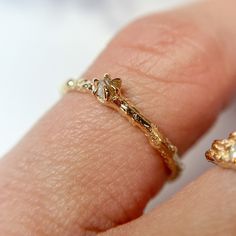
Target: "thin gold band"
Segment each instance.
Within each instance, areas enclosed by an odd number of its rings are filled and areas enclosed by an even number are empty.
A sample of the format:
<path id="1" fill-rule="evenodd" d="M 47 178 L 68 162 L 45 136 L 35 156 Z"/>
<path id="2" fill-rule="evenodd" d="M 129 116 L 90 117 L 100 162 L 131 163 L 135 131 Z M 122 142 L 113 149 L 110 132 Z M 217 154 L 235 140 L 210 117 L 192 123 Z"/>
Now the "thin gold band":
<path id="1" fill-rule="evenodd" d="M 93 81 L 88 80 L 84 79 L 71 79 L 65 84 L 64 88 L 64 92 L 75 91 L 87 92 L 91 93 L 96 96 L 99 101 L 105 105 L 110 107 L 116 110 L 128 119 L 130 123 L 135 126 L 139 127 L 144 133 L 147 137 L 152 147 L 158 151 L 162 157 L 167 167 L 170 171 L 169 180 L 175 179 L 180 173 L 182 169 L 182 165 L 179 160 L 177 153 L 177 149 L 159 130 L 157 126 L 151 123 L 152 122 L 143 116 L 132 103 L 122 96 L 121 91 L 121 79 L 119 78 L 112 79 L 109 74 L 105 74 L 103 79 L 93 79 Z"/>

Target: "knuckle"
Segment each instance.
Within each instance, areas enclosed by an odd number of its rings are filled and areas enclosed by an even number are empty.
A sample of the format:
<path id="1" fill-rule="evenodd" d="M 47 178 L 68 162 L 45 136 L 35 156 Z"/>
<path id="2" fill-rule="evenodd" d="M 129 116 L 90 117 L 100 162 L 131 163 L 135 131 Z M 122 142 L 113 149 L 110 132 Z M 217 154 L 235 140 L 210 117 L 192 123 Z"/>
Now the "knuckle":
<path id="1" fill-rule="evenodd" d="M 214 36 L 201 29 L 199 25 L 188 19 L 183 20 L 178 17 L 172 16 L 168 15 L 156 15 L 138 20 L 132 23 L 117 35 L 108 47 L 109 54 L 113 54 L 110 57 L 115 64 L 133 73 L 137 73 L 141 76 L 156 79 L 165 82 L 184 82 L 201 84 L 205 84 L 206 80 L 200 75 L 205 75 L 211 73 L 212 63 L 216 66 L 222 64 L 220 47 Z"/>

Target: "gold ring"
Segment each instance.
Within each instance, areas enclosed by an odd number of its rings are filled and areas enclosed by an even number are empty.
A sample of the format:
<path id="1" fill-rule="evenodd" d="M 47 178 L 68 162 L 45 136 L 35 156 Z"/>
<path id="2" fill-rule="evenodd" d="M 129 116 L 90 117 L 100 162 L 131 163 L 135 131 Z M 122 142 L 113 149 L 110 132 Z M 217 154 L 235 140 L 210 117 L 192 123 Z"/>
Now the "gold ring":
<path id="1" fill-rule="evenodd" d="M 177 152 L 177 148 L 161 133 L 157 125 L 151 123 L 151 121 L 144 117 L 136 107 L 129 101 L 121 95 L 121 84 L 122 82 L 120 78 L 114 78 L 113 80 L 109 74 L 105 74 L 103 79 L 93 79 L 92 81 L 84 79 L 71 79 L 67 81 L 64 87 L 64 92 L 75 91 L 88 92 L 94 94 L 101 103 L 114 109 L 118 111 L 130 121 L 132 125 L 139 127 L 144 133 L 147 137 L 152 147 L 158 151 L 163 158 L 164 162 L 169 170 L 170 171 L 169 180 L 175 179 L 180 173 L 182 169 L 182 165 L 179 160 Z"/>
<path id="2" fill-rule="evenodd" d="M 226 168 L 236 169 L 236 132 L 232 132 L 227 139 L 219 140 L 215 140 L 212 145 L 210 149 L 205 153 L 207 160 L 221 167 Z"/>

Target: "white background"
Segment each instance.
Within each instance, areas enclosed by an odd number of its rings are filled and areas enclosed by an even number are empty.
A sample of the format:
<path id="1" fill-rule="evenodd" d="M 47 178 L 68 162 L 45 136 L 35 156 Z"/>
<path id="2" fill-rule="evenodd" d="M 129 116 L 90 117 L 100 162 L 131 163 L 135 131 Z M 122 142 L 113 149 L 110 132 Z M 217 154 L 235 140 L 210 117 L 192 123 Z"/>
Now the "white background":
<path id="1" fill-rule="evenodd" d="M 185 2 L 180 0 L 109 0 L 50 0 L 42 0 L 38 1 L 28 0 L 0 0 L 0 126 L 0 156 L 4 155 L 30 128 L 60 97 L 58 90 L 63 81 L 71 76 L 80 75 L 102 49 L 115 32 L 128 22 L 140 15 L 174 6 Z M 204 160 L 204 153 L 214 138 L 222 138 L 228 135 L 229 131 L 236 129 L 235 121 L 236 113 L 236 103 L 234 103 L 222 116 L 210 133 L 189 151 L 184 159 L 185 167 L 184 175 L 176 182 L 167 185 L 151 205 L 164 200 L 202 173 L 211 166 Z"/>

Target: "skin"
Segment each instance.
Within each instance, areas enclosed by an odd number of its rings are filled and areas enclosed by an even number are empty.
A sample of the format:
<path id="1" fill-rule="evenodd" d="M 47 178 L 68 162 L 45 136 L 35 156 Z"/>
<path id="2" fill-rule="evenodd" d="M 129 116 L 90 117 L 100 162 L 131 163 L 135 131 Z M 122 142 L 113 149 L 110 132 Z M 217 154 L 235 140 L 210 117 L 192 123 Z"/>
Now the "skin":
<path id="1" fill-rule="evenodd" d="M 91 95 L 72 92 L 63 97 L 4 158 L 0 160 L 0 235 L 17 236 L 37 235 L 44 236 L 56 236 L 93 235 L 100 234 L 105 236 L 130 235 L 236 235 L 235 219 L 236 215 L 236 172 L 215 167 L 193 182 L 170 200 L 158 206 L 148 214 L 141 216 L 146 204 L 161 188 L 167 179 L 168 173 L 160 157 L 150 146 L 142 133 L 114 111 L 98 103 Z M 182 154 L 209 128 L 222 110 L 230 101 L 236 89 L 236 28 L 235 1 L 212 0 L 202 2 L 169 12 L 147 16 L 132 23 L 122 30 L 112 41 L 84 75 L 89 78 L 100 77 L 106 72 L 122 78 L 126 96 L 143 111 L 146 116 L 159 125 L 161 129 L 179 149 Z M 204 158 L 201 152 L 198 157 Z"/>

